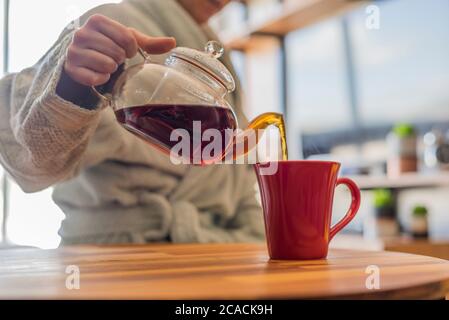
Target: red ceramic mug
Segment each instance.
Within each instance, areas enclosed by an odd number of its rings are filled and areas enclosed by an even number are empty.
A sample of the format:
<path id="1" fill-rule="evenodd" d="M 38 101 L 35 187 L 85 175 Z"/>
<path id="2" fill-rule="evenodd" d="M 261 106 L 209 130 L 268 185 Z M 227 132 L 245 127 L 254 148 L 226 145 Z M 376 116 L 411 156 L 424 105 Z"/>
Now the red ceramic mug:
<path id="1" fill-rule="evenodd" d="M 320 259 L 327 257 L 329 241 L 341 230 L 355 217 L 360 205 L 360 191 L 358 187 L 352 180 L 345 178 L 338 178 L 340 164 L 335 162 L 319 161 L 281 161 L 276 163 L 256 164 L 255 168 L 261 193 L 262 202 L 264 213 L 266 234 L 269 254 L 272 259 Z M 333 200 L 335 188 L 341 184 L 347 185 L 352 195 L 352 202 L 348 211 L 342 220 L 331 228 L 331 220 Z M 267 173 L 267 167 L 272 167 L 277 164 L 277 171 Z"/>

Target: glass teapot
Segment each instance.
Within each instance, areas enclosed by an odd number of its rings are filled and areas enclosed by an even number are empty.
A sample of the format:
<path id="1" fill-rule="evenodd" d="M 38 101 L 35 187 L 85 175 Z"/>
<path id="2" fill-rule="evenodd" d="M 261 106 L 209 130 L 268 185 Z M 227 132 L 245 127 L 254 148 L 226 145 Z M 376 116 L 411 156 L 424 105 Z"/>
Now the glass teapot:
<path id="1" fill-rule="evenodd" d="M 224 53 L 223 47 L 217 41 L 209 41 L 205 47 L 204 52 L 188 48 L 180 47 L 173 49 L 163 64 L 151 62 L 147 53 L 139 49 L 143 62 L 132 66 L 120 73 L 112 85 L 111 94 L 101 94 L 93 87 L 94 92 L 114 110 L 118 122 L 126 129 L 166 154 L 190 164 L 205 165 L 235 159 L 246 154 L 255 147 L 259 140 L 259 136 L 255 134 L 255 139 L 250 139 L 249 131 L 263 129 L 272 124 L 277 125 L 281 132 L 281 136 L 285 138 L 285 130 L 282 115 L 275 113 L 263 114 L 252 121 L 246 130 L 239 131 L 237 119 L 232 107 L 224 97 L 235 90 L 235 81 L 228 69 L 218 60 Z"/>

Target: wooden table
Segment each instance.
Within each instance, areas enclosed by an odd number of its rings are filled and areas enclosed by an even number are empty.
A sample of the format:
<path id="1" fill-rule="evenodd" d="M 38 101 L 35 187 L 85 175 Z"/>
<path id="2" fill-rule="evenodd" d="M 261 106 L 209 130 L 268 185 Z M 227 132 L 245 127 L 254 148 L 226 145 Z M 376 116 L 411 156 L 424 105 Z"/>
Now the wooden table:
<path id="1" fill-rule="evenodd" d="M 449 291 L 449 261 L 423 256 L 392 252 L 379 252 L 344 250 L 331 250 L 327 260 L 305 261 L 269 261 L 265 246 L 249 244 L 221 244 L 199 245 L 181 245 L 109 246 L 76 246 L 53 250 L 20 249 L 0 250 L 0 298 L 51 299 L 220 299 L 295 298 L 444 298 Z M 368 290 L 365 285 L 367 277 L 366 268 L 372 265 L 378 266 L 380 273 L 380 289 Z M 80 269 L 80 290 L 67 290 L 66 283 L 69 275 L 69 285 L 76 285 L 72 265 Z"/>

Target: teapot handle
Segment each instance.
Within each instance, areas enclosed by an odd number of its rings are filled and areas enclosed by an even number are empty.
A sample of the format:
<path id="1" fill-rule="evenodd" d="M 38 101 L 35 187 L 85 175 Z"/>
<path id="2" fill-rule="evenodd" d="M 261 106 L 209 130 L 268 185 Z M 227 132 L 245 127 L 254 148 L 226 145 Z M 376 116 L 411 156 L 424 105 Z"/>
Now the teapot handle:
<path id="1" fill-rule="evenodd" d="M 91 86 L 91 88 L 94 94 L 101 100 L 107 103 L 106 105 L 111 105 L 111 100 L 107 97 L 98 91 L 95 86 Z M 144 63 L 148 63 L 150 61 L 150 57 L 149 56 L 143 49 L 139 47 L 138 49 L 138 53 L 143 57 L 144 61 Z"/>

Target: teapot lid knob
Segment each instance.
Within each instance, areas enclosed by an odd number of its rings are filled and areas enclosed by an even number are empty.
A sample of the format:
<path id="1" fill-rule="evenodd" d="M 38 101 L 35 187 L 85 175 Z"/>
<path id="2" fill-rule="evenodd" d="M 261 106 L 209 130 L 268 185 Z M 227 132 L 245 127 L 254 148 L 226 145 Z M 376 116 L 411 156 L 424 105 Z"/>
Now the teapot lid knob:
<path id="1" fill-rule="evenodd" d="M 210 41 L 206 44 L 205 49 L 206 53 L 210 54 L 212 56 L 217 59 L 223 56 L 224 52 L 224 48 L 223 47 L 219 42 L 215 41 Z"/>

